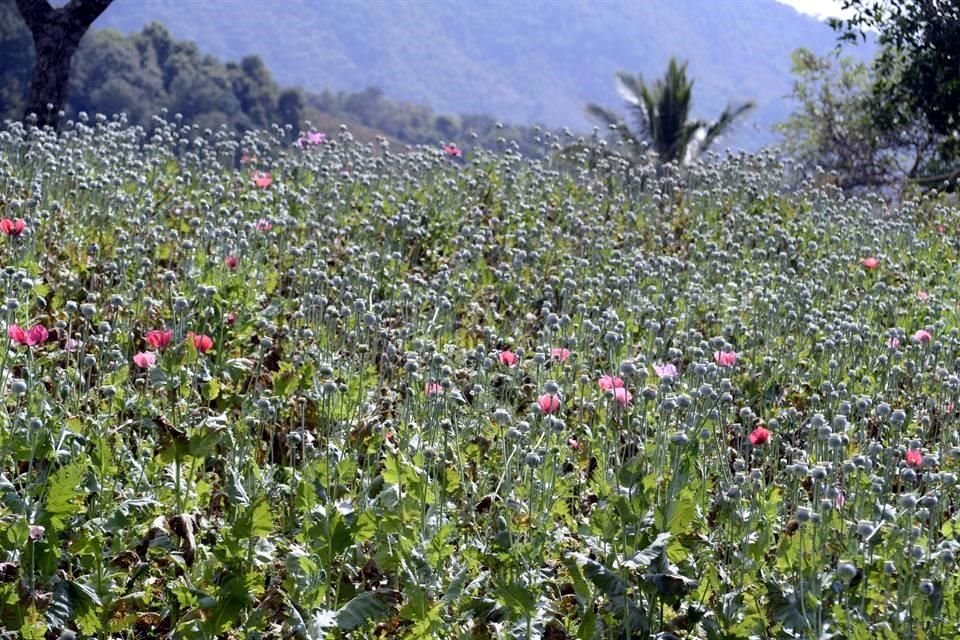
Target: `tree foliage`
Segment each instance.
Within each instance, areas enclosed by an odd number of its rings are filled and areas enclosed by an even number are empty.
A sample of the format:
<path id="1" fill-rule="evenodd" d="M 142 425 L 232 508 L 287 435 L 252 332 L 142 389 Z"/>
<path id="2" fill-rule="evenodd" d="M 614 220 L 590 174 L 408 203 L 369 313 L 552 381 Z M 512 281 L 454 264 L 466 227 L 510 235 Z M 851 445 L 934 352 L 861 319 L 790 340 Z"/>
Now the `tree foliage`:
<path id="1" fill-rule="evenodd" d="M 213 128 L 224 125 L 237 130 L 289 125 L 294 137 L 308 119 L 315 126 L 331 128 L 346 122 L 358 137 L 370 140 L 379 134 L 402 144 L 436 144 L 455 141 L 464 146 L 474 144 L 491 148 L 514 141 L 519 152 L 541 156 L 546 152 L 538 128 L 505 126 L 489 115 L 437 115 L 427 106 L 391 101 L 377 87 L 355 92 L 325 90 L 318 94 L 308 94 L 297 88 L 279 88 L 266 64 L 256 55 L 225 63 L 202 53 L 194 43 L 175 40 L 164 27 L 154 22 L 130 37 L 111 30 L 92 31 L 84 38 L 72 62 L 66 116 L 73 119 L 81 113 L 126 114 L 129 124 L 151 127 L 151 118 L 165 108 L 180 115 L 183 122 Z M 19 119 L 23 110 L 34 58 L 30 33 L 19 14 L 13 0 L 0 0 L 0 119 Z"/>
<path id="2" fill-rule="evenodd" d="M 926 164 L 915 181 L 934 184 L 955 180 L 960 171 L 957 166 L 960 155 L 960 5 L 956 0 L 844 0 L 844 8 L 851 12 L 848 18 L 831 20 L 832 26 L 839 31 L 841 42 L 855 42 L 869 30 L 876 31 L 881 49 L 874 63 L 871 114 L 882 128 L 898 131 L 919 126 L 926 127 L 937 139 L 937 155 Z"/>
<path id="3" fill-rule="evenodd" d="M 656 80 L 653 85 L 647 85 L 640 75 L 635 76 L 622 71 L 617 74 L 618 90 L 634 119 L 634 125 L 632 129 L 616 114 L 594 103 L 587 106 L 588 115 L 616 130 L 623 140 L 635 149 L 650 148 L 661 162 L 690 162 L 707 150 L 737 119 L 755 106 L 751 101 L 729 106 L 712 122 L 691 119 L 693 81 L 686 77 L 686 63 L 681 64 L 671 58 L 664 78 Z"/>
<path id="4" fill-rule="evenodd" d="M 819 57 L 804 48 L 793 53 L 793 71 L 795 78 L 791 96 L 797 102 L 797 108 L 786 121 L 776 126 L 776 130 L 784 137 L 784 150 L 798 162 L 805 175 L 812 175 L 820 171 L 828 172 L 832 182 L 846 191 L 882 190 L 895 191 L 935 157 L 936 143 L 928 128 L 914 124 L 897 128 L 886 127 L 874 116 L 873 71 L 869 65 L 847 57 L 842 58 L 832 55 Z"/>

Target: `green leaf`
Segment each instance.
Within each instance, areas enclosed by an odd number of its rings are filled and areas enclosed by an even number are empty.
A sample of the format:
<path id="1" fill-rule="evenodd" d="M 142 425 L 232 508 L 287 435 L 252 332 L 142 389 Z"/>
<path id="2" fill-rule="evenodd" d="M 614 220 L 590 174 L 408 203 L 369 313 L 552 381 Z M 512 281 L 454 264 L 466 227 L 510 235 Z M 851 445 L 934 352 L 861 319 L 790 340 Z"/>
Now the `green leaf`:
<path id="1" fill-rule="evenodd" d="M 696 517 L 697 500 L 693 492 L 689 490 L 682 490 L 675 500 L 664 503 L 657 508 L 655 514 L 655 523 L 658 530 L 669 532 L 675 535 L 683 535 Z"/>
<path id="2" fill-rule="evenodd" d="M 219 396 L 221 388 L 219 380 L 215 378 L 212 378 L 203 383 L 202 388 L 202 395 L 205 401 L 210 402 L 214 400 Z"/>
<path id="3" fill-rule="evenodd" d="M 395 592 L 388 590 L 382 590 L 364 592 L 355 597 L 337 611 L 336 617 L 337 625 L 341 630 L 348 631 L 385 617 L 391 608 L 387 601 Z"/>
<path id="4" fill-rule="evenodd" d="M 0 500 L 10 511 L 23 513 L 27 511 L 26 506 L 15 487 L 4 474 L 0 474 Z"/>
<path id="5" fill-rule="evenodd" d="M 659 597 L 672 604 L 679 602 L 680 598 L 688 593 L 698 585 L 697 581 L 678 574 L 666 573 L 655 573 L 643 575 L 644 582 L 648 585 L 653 587 Z"/>
<path id="6" fill-rule="evenodd" d="M 274 528 L 274 521 L 267 502 L 265 498 L 259 498 L 252 506 L 247 508 L 242 515 L 237 521 L 234 528 L 234 533 L 240 538 L 250 538 L 265 537 L 271 534 Z"/>
<path id="7" fill-rule="evenodd" d="M 535 611 L 537 601 L 534 592 L 530 586 L 519 582 L 513 582 L 498 586 L 497 593 L 503 603 L 517 616 L 528 617 Z"/>
<path id="8" fill-rule="evenodd" d="M 625 567 L 632 569 L 651 567 L 655 562 L 659 568 L 665 561 L 665 550 L 672 537 L 672 533 L 660 533 L 653 542 L 646 548 L 635 553 L 633 557 L 623 563 Z"/>
<path id="9" fill-rule="evenodd" d="M 283 398 L 287 397 L 297 390 L 300 382 L 300 377 L 297 372 L 293 370 L 292 366 L 287 363 L 283 363 L 280 370 L 273 375 L 273 383 L 274 393 Z"/>
<path id="10" fill-rule="evenodd" d="M 800 608 L 796 594 L 785 592 L 781 586 L 772 580 L 766 580 L 764 584 L 766 588 L 768 605 L 775 619 L 785 627 L 801 633 L 808 629 L 810 625 Z"/>
<path id="11" fill-rule="evenodd" d="M 85 508 L 82 499 L 84 493 L 82 482 L 87 469 L 85 462 L 80 459 L 68 465 L 62 467 L 51 476 L 44 510 L 47 520 L 54 529 L 61 530 L 65 527 L 65 519 L 71 515 L 82 512 Z"/>
<path id="12" fill-rule="evenodd" d="M 378 524 L 373 514 L 367 510 L 358 515 L 354 524 L 354 528 L 353 535 L 354 541 L 358 543 L 367 541 L 373 539 L 378 530 Z"/>
<path id="13" fill-rule="evenodd" d="M 621 627 L 627 627 L 636 633 L 646 636 L 649 632 L 646 613 L 638 606 L 639 602 L 628 595 L 628 585 L 620 576 L 601 564 L 581 554 L 572 554 L 582 571 L 584 577 L 596 586 L 607 599 L 607 611 L 621 621 Z"/>
<path id="14" fill-rule="evenodd" d="M 45 621 L 52 627 L 56 629 L 63 629 L 71 622 L 75 623 L 83 634 L 91 635 L 100 630 L 98 610 L 101 606 L 101 602 L 94 591 L 85 585 L 69 580 L 62 580 L 54 590 L 51 602 L 45 612 Z"/>

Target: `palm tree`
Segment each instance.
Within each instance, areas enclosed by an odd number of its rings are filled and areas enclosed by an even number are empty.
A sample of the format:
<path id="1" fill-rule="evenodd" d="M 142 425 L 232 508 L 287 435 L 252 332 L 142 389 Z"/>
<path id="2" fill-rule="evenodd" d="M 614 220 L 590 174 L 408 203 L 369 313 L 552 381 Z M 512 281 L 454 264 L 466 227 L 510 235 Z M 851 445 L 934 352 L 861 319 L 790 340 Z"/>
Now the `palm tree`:
<path id="1" fill-rule="evenodd" d="M 739 117 L 756 105 L 751 101 L 728 106 L 715 121 L 689 120 L 693 81 L 688 81 L 686 73 L 687 63 L 680 64 L 671 57 L 665 78 L 655 81 L 652 87 L 646 85 L 641 76 L 634 76 L 622 71 L 617 73 L 617 88 L 636 120 L 636 129 L 632 131 L 619 116 L 611 111 L 594 104 L 587 105 L 588 115 L 615 129 L 623 140 L 637 150 L 646 146 L 654 152 L 661 163 L 679 161 L 686 164 L 696 159 Z"/>

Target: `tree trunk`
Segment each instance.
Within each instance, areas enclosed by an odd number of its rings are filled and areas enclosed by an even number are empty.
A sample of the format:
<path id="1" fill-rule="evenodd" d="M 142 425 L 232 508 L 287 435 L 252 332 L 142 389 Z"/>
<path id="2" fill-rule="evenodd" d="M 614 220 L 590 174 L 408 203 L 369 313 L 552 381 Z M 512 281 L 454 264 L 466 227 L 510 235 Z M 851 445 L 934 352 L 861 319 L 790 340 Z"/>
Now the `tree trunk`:
<path id="1" fill-rule="evenodd" d="M 72 0 L 62 8 L 53 9 L 46 0 L 16 0 L 17 6 L 33 37 L 36 59 L 28 97 L 24 113 L 25 120 L 30 114 L 35 114 L 37 127 L 56 126 L 66 103 L 69 84 L 70 64 L 83 36 L 96 18 L 108 7 L 112 0 Z"/>

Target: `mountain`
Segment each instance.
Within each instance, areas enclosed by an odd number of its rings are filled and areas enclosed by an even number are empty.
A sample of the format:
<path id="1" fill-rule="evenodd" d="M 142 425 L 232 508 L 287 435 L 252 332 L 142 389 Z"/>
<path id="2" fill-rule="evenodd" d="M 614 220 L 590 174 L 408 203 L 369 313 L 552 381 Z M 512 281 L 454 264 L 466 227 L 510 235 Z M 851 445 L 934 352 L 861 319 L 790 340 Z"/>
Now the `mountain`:
<path id="1" fill-rule="evenodd" d="M 132 33 L 153 20 L 162 23 L 174 37 L 196 41 L 202 51 L 228 60 L 258 53 L 282 85 L 299 85 L 309 91 L 357 90 L 376 85 L 390 98 L 425 104 L 440 113 L 487 113 L 505 121 L 585 130 L 593 124 L 584 116 L 585 103 L 594 102 L 624 111 L 613 82 L 616 70 L 642 73 L 647 80 L 661 76 L 671 55 L 689 61 L 688 72 L 694 80 L 694 116 L 712 118 L 730 102 L 751 98 L 759 105 L 721 146 L 756 148 L 775 139 L 769 128 L 792 110 L 784 98 L 791 90 L 790 52 L 802 46 L 823 54 L 836 45 L 835 35 L 826 25 L 774 0 L 493 0 L 341 1 L 295 0 L 267 3 L 244 0 L 116 0 L 93 26 Z"/>

